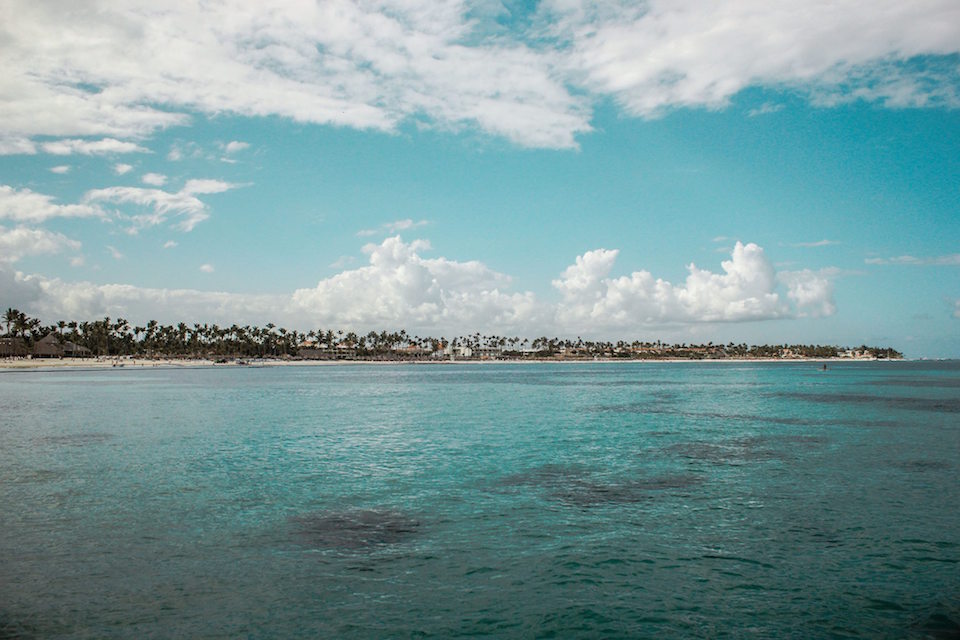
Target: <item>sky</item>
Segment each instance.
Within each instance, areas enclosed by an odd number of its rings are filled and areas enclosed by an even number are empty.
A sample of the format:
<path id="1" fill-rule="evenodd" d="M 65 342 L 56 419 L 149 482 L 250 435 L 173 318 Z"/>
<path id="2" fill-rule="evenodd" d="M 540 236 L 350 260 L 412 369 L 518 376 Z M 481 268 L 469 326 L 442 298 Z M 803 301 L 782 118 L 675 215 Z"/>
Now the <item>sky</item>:
<path id="1" fill-rule="evenodd" d="M 6 0 L 0 7 L 0 302 L 46 321 L 126 317 L 131 322 L 273 324 L 299 329 L 400 330 L 423 335 L 484 334 L 689 342 L 806 343 L 893 346 L 911 357 L 960 357 L 960 4 L 953 0 L 774 3 L 757 0 L 615 2 L 458 0 L 68 1 Z"/>

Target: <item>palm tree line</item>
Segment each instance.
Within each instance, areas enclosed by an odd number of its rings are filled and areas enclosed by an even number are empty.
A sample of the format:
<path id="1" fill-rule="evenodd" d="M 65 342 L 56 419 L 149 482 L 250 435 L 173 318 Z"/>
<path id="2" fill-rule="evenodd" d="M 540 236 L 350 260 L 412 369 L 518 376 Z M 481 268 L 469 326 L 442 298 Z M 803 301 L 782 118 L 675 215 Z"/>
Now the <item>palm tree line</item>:
<path id="1" fill-rule="evenodd" d="M 62 343 L 68 341 L 87 348 L 96 356 L 176 357 L 199 358 L 281 358 L 334 356 L 338 350 L 350 359 L 418 359 L 445 350 L 450 354 L 468 358 L 488 357 L 494 353 L 498 358 L 555 357 L 592 359 L 597 357 L 639 359 L 689 358 L 694 359 L 713 358 L 840 357 L 847 348 L 821 345 L 748 345 L 744 343 L 713 344 L 664 343 L 660 341 L 598 341 L 540 336 L 534 339 L 476 333 L 446 337 L 410 335 L 405 330 L 359 333 L 337 329 L 315 329 L 303 332 L 269 323 L 262 327 L 247 325 L 187 324 L 163 325 L 153 319 L 141 326 L 131 324 L 126 318 L 107 318 L 91 321 L 60 321 L 49 325 L 9 307 L 3 315 L 7 338 L 21 339 L 27 348 L 51 333 Z M 903 355 L 891 348 L 862 346 L 855 350 L 882 358 L 899 358 Z"/>

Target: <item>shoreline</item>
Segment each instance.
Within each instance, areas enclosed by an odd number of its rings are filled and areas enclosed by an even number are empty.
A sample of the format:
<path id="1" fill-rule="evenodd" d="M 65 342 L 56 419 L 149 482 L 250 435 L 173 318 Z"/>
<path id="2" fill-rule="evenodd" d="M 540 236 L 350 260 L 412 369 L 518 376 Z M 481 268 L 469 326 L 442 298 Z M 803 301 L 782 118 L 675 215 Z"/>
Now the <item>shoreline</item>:
<path id="1" fill-rule="evenodd" d="M 247 359 L 222 362 L 205 359 L 153 359 L 122 357 L 107 358 L 19 359 L 14 358 L 0 359 L 0 371 L 40 371 L 44 370 L 63 371 L 95 371 L 121 369 L 127 370 L 221 368 L 264 368 L 268 367 L 370 365 L 376 366 L 393 365 L 445 365 L 466 364 L 470 365 L 537 364 L 598 364 L 621 363 L 650 364 L 664 363 L 733 364 L 756 363 L 779 363 L 792 364 L 813 363 L 820 364 L 866 362 L 905 362 L 907 359 L 847 358 L 744 358 L 706 359 L 667 358 L 661 359 L 581 359 L 456 360 L 303 360 Z"/>

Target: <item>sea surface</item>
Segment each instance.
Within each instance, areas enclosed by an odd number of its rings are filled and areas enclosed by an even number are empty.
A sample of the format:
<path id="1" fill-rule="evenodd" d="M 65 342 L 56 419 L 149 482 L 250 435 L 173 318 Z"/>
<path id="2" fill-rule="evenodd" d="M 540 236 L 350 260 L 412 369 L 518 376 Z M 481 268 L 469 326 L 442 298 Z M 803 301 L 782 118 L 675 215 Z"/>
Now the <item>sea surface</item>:
<path id="1" fill-rule="evenodd" d="M 960 363 L 879 362 L 830 364 L 827 372 L 814 363 L 644 363 L 416 365 L 0 372 L 0 639 L 69 638 L 954 638 L 960 637 Z"/>

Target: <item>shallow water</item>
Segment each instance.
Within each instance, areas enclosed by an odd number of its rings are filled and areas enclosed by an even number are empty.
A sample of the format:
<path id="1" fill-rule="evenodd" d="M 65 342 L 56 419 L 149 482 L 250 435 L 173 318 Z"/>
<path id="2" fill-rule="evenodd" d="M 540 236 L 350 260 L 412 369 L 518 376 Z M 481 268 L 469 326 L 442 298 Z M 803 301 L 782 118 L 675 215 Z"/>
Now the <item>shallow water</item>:
<path id="1" fill-rule="evenodd" d="M 960 635 L 960 366 L 955 363 L 842 363 L 823 373 L 813 364 L 600 363 L 568 364 L 234 368 L 78 373 L 3 371 L 0 381 L 0 638 L 261 637 L 513 637 L 948 638 Z"/>

